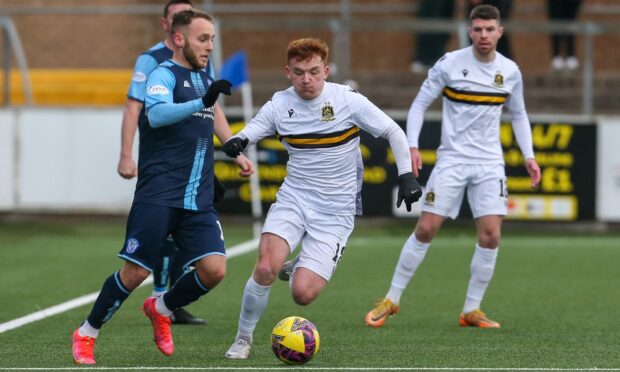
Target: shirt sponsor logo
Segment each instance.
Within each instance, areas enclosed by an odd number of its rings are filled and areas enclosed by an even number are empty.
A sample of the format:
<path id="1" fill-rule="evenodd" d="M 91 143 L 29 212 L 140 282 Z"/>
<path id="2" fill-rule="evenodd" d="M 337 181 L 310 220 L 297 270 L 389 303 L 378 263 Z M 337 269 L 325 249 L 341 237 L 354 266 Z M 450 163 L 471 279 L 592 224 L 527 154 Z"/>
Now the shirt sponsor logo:
<path id="1" fill-rule="evenodd" d="M 132 79 L 133 81 L 138 82 L 142 82 L 146 81 L 146 76 L 144 73 L 137 71 L 133 73 Z"/>
<path id="2" fill-rule="evenodd" d="M 147 87 L 147 93 L 150 95 L 165 95 L 169 94 L 169 90 L 165 86 L 159 85 L 153 85 L 155 86 L 151 86 Z"/>

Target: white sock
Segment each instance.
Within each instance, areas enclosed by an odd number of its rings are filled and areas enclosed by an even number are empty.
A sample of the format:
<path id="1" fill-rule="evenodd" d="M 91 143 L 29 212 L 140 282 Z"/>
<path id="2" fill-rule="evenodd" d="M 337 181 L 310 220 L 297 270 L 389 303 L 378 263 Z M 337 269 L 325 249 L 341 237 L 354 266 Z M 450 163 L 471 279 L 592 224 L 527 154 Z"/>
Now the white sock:
<path id="1" fill-rule="evenodd" d="M 173 311 L 168 308 L 165 304 L 163 298 L 163 296 L 159 296 L 161 297 L 158 297 L 155 303 L 155 308 L 158 313 L 163 316 L 169 317 L 172 315 Z"/>
<path id="2" fill-rule="evenodd" d="M 296 270 L 292 272 L 289 278 L 289 288 L 291 289 L 293 288 L 293 284 L 296 271 Z"/>
<path id="3" fill-rule="evenodd" d="M 386 297 L 395 304 L 399 304 L 401 296 L 418 267 L 424 259 L 426 253 L 431 243 L 422 243 L 417 240 L 413 232 L 405 243 L 401 252 L 392 280 L 390 289 L 387 294 Z"/>
<path id="4" fill-rule="evenodd" d="M 476 244 L 475 252 L 471 262 L 471 275 L 468 287 L 465 304 L 464 303 L 463 313 L 468 313 L 479 308 L 485 292 L 493 274 L 499 248 L 491 249 L 487 248 L 483 248 Z"/>
<path id="5" fill-rule="evenodd" d="M 79 336 L 87 336 L 95 338 L 97 338 L 99 333 L 99 329 L 94 328 L 92 325 L 91 326 L 87 320 L 81 325 L 81 326 L 78 331 Z"/>
<path id="6" fill-rule="evenodd" d="M 251 343 L 254 330 L 259 320 L 266 308 L 268 303 L 271 286 L 262 286 L 256 283 L 252 276 L 247 280 L 243 295 L 240 316 L 239 320 L 237 337 L 245 340 Z"/>
<path id="7" fill-rule="evenodd" d="M 151 297 L 160 297 L 167 292 L 165 291 L 167 290 L 163 290 L 161 291 L 153 289 L 151 295 Z"/>

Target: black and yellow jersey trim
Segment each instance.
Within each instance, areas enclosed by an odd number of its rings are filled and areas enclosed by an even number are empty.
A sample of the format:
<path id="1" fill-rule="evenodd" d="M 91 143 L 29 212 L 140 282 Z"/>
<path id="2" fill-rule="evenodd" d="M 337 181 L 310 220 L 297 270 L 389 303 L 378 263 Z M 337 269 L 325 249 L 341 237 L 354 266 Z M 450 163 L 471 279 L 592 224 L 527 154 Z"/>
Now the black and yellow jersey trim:
<path id="1" fill-rule="evenodd" d="M 356 125 L 352 127 L 341 131 L 330 133 L 314 133 L 294 135 L 278 135 L 277 137 L 279 140 L 287 142 L 291 146 L 297 148 L 326 148 L 340 146 L 358 137 L 360 130 Z"/>
<path id="2" fill-rule="evenodd" d="M 508 94 L 506 93 L 499 93 L 481 92 L 465 91 L 459 90 L 449 87 L 445 87 L 442 95 L 451 101 L 475 105 L 503 105 L 506 101 Z"/>

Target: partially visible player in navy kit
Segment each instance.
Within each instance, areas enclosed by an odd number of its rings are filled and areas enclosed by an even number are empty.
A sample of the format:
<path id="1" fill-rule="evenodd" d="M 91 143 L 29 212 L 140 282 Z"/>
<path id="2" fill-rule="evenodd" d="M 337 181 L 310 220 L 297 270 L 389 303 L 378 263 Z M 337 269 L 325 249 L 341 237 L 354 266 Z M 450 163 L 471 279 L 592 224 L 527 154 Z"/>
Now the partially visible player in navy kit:
<path id="1" fill-rule="evenodd" d="M 72 335 L 72 350 L 75 364 L 95 364 L 94 344 L 100 328 L 118 309 L 131 292 L 145 280 L 161 255 L 160 249 L 170 233 L 180 248 L 176 258 L 182 259 L 186 267 L 193 265 L 195 270 L 186 272 L 164 296 L 146 298 L 142 309 L 153 325 L 155 344 L 164 355 L 173 355 L 174 348 L 170 327 L 170 317 L 175 309 L 188 305 L 207 293 L 223 279 L 226 269 L 226 260 L 223 235 L 217 214 L 213 207 L 213 163 L 214 105 L 220 93 L 230 94 L 231 84 L 226 80 L 213 81 L 204 70 L 213 49 L 214 29 L 211 16 L 201 11 L 190 9 L 176 14 L 173 19 L 172 28 L 174 51 L 172 60 L 163 63 L 150 74 L 147 81 L 145 102 L 149 125 L 140 126 L 140 156 L 137 187 L 127 224 L 125 243 L 119 255 L 125 262 L 121 270 L 108 277 L 86 321 Z"/>
<path id="2" fill-rule="evenodd" d="M 173 43 L 171 29 L 173 15 L 181 11 L 191 9 L 192 5 L 191 0 L 169 0 L 164 7 L 163 17 L 159 21 L 166 35 L 165 40 L 156 44 L 138 57 L 135 64 L 134 71 L 127 96 L 127 101 L 123 115 L 121 134 L 121 152 L 117 170 L 120 176 L 127 179 L 131 179 L 137 176 L 137 166 L 132 154 L 133 144 L 139 121 L 146 122 L 147 120 L 144 108 L 146 81 L 151 72 L 161 63 L 173 57 Z M 152 295 L 159 296 L 165 292 L 169 285 L 171 286 L 184 274 L 183 262 L 173 259 L 178 246 L 170 236 L 164 244 L 161 257 L 153 267 L 153 277 L 154 281 Z M 216 102 L 215 109 L 215 134 L 224 143 L 232 134 L 225 116 L 220 106 Z M 205 320 L 195 317 L 183 308 L 178 308 L 171 318 L 173 323 L 180 324 L 206 324 Z M 242 170 L 242 175 L 249 175 L 252 170 L 250 162 L 247 158 L 241 158 L 237 162 Z M 214 78 L 213 64 L 210 59 L 205 69 L 211 78 Z"/>

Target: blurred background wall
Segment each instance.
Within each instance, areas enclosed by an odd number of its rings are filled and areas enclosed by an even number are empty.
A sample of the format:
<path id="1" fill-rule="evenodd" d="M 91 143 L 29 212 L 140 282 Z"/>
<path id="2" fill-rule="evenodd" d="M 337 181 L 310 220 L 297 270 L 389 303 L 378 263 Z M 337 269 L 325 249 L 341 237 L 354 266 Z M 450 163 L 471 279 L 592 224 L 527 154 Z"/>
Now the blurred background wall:
<path id="1" fill-rule="evenodd" d="M 165 1 L 143 0 L 0 0 L 0 17 L 4 30 L 0 45 L 2 67 L 0 81 L 0 171 L 0 211 L 93 211 L 123 213 L 130 205 L 134 183 L 116 176 L 122 109 L 136 56 L 164 38 L 159 23 Z M 520 174 L 514 174 L 513 191 L 514 216 L 524 219 L 595 220 L 620 221 L 620 155 L 613 141 L 620 119 L 620 3 L 616 0 L 583 0 L 576 20 L 562 22 L 549 19 L 546 0 L 513 0 L 510 17 L 503 21 L 511 42 L 511 56 L 520 66 L 524 75 L 526 103 L 534 126 L 539 129 L 534 149 L 547 160 L 547 190 L 525 191 L 518 187 Z M 243 49 L 247 54 L 255 106 L 259 107 L 276 91 L 290 86 L 283 74 L 286 43 L 295 38 L 308 36 L 321 37 L 331 45 L 332 81 L 351 83 L 403 125 L 406 111 L 425 77 L 425 71 L 412 68 L 421 32 L 447 32 L 446 52 L 466 45 L 466 15 L 470 0 L 455 0 L 451 16 L 440 20 L 419 17 L 423 0 L 331 0 L 297 1 L 194 1 L 195 6 L 216 15 L 218 31 L 217 48 L 213 56 L 218 68 L 229 55 Z M 389 176 L 393 163 L 385 149 L 367 143 L 366 162 L 369 169 L 366 188 L 373 191 L 372 195 L 388 194 L 393 181 Z M 552 68 L 551 33 L 576 34 L 576 56 L 580 65 L 572 70 Z M 280 156 L 263 149 L 261 163 L 263 187 L 262 201 L 268 206 L 283 176 Z M 226 172 L 232 192 L 223 211 L 248 213 L 249 207 L 243 182 L 233 176 L 222 157 L 217 168 Z M 223 102 L 235 128 L 242 126 L 241 95 L 237 93 Z M 439 123 L 440 100 L 436 100 L 427 116 L 430 122 Z M 575 128 L 563 144 L 561 135 L 567 133 L 565 125 Z M 399 215 L 398 211 L 379 209 L 378 214 Z M 505 140 L 506 152 L 515 144 Z"/>

